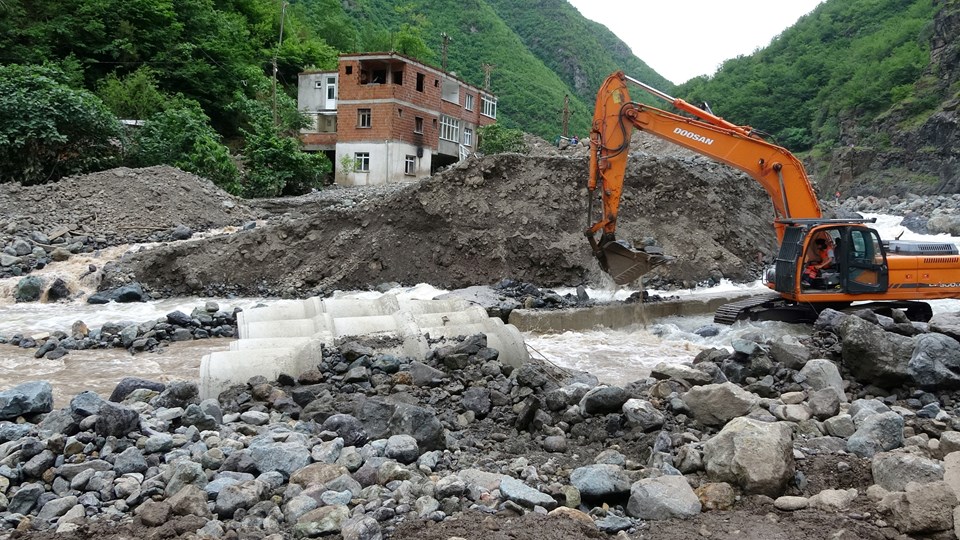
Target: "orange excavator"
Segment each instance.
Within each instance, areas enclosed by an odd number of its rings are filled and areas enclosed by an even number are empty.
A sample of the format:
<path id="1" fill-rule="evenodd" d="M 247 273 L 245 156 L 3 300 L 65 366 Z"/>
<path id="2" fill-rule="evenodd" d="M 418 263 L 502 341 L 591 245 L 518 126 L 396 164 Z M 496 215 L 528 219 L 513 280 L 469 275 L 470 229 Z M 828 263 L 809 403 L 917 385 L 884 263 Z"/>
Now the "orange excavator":
<path id="1" fill-rule="evenodd" d="M 729 324 L 741 319 L 810 322 L 825 308 L 845 309 L 857 302 L 856 309 L 869 308 L 882 313 L 898 307 L 912 320 L 929 321 L 933 311 L 923 300 L 960 298 L 960 255 L 956 245 L 946 242 L 882 241 L 877 231 L 867 226 L 873 219 L 825 219 L 802 163 L 787 150 L 765 140 L 752 127 L 735 125 L 713 114 L 708 107 L 700 108 L 670 96 L 618 71 L 607 78 L 598 94 L 590 137 L 589 226 L 585 233 L 602 269 L 611 275 L 617 284 L 629 283 L 671 259 L 655 249 L 636 249 L 615 235 L 632 130 L 641 130 L 743 171 L 761 185 L 770 197 L 774 211 L 773 223 L 780 248 L 773 266 L 765 273 L 765 284 L 775 292 L 722 306 L 715 315 L 715 322 Z M 669 112 L 631 100 L 626 84 L 630 82 L 669 104 L 680 113 Z M 598 196 L 602 203 L 602 216 L 595 222 L 593 206 Z"/>

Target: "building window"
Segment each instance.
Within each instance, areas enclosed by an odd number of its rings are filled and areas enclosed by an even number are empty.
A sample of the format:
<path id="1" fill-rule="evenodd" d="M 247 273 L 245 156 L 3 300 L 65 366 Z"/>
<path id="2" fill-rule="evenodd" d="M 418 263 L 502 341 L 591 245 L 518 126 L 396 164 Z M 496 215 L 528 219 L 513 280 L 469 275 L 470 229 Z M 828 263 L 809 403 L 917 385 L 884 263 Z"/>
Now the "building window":
<path id="1" fill-rule="evenodd" d="M 440 120 L 440 133 L 439 138 L 457 143 L 459 142 L 459 120 L 446 115 L 441 115 Z"/>
<path id="2" fill-rule="evenodd" d="M 336 97 L 336 78 L 332 77 L 328 77 L 326 80 L 327 90 L 327 100 L 334 100 Z"/>
<path id="3" fill-rule="evenodd" d="M 355 172 L 370 172 L 370 157 L 368 152 L 356 152 L 354 156 L 355 162 Z"/>
<path id="4" fill-rule="evenodd" d="M 323 86 L 323 82 L 319 80 L 315 81 L 315 88 L 317 89 L 321 89 Z"/>
<path id="5" fill-rule="evenodd" d="M 420 134 L 424 133 L 423 132 L 423 118 L 421 117 L 415 117 L 415 125 L 414 132 Z"/>
<path id="6" fill-rule="evenodd" d="M 403 71 L 394 71 L 392 74 L 392 80 L 393 84 L 398 85 L 402 85 L 403 83 Z"/>
<path id="7" fill-rule="evenodd" d="M 358 109 L 358 128 L 370 128 L 372 125 L 372 116 L 371 109 L 367 108 Z"/>
<path id="8" fill-rule="evenodd" d="M 463 133 L 463 145 L 468 147 L 472 147 L 473 131 L 471 128 L 464 128 Z"/>
<path id="9" fill-rule="evenodd" d="M 466 94 L 465 97 L 465 109 L 469 111 L 473 111 L 474 109 L 474 95 L 470 94 Z"/>
<path id="10" fill-rule="evenodd" d="M 406 155 L 404 165 L 404 175 L 415 175 L 416 171 L 416 157 L 412 155 Z"/>
<path id="11" fill-rule="evenodd" d="M 421 73 L 416 74 L 416 90 L 420 92 L 424 92 L 424 87 L 425 75 Z"/>
<path id="12" fill-rule="evenodd" d="M 481 96 L 482 106 L 482 114 L 492 118 L 496 118 L 496 109 L 497 103 L 495 99 L 491 97 L 487 96 Z"/>
<path id="13" fill-rule="evenodd" d="M 349 66 L 349 65 L 345 67 L 345 74 L 347 75 L 351 75 L 353 71 L 353 66 Z"/>

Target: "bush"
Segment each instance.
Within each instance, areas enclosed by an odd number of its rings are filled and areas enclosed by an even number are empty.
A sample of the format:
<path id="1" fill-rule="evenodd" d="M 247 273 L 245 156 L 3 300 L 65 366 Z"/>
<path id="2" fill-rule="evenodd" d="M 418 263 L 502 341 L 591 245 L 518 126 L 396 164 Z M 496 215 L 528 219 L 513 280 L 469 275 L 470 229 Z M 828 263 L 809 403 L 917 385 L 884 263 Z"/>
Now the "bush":
<path id="1" fill-rule="evenodd" d="M 479 144 L 478 148 L 481 153 L 492 154 L 509 152 L 526 153 L 528 150 L 523 140 L 523 132 L 518 129 L 513 129 L 502 127 L 498 122 L 490 125 L 478 128 L 479 140 Z"/>
<path id="2" fill-rule="evenodd" d="M 0 65 L 0 182 L 18 181 L 24 184 L 36 184 L 58 179 L 66 175 L 100 170 L 114 166 L 119 162 L 122 149 L 120 123 L 96 96 L 85 90 L 72 88 L 65 84 L 66 76 L 61 70 L 48 66 Z"/>
<path id="3" fill-rule="evenodd" d="M 281 195 L 295 195 L 309 192 L 313 188 L 322 188 L 325 177 L 331 170 L 330 160 L 323 154 L 312 154 L 301 151 L 299 139 L 283 136 L 271 130 L 263 129 L 256 133 L 246 133 L 245 157 L 246 177 L 243 183 L 242 194 L 246 197 L 271 197 Z"/>
<path id="4" fill-rule="evenodd" d="M 182 101 L 179 106 L 159 112 L 150 117 L 135 135 L 133 152 L 129 161 L 134 166 L 171 165 L 206 178 L 231 193 L 239 194 L 238 171 L 225 146 L 221 144 L 219 136 L 210 125 L 209 120 L 196 102 Z"/>

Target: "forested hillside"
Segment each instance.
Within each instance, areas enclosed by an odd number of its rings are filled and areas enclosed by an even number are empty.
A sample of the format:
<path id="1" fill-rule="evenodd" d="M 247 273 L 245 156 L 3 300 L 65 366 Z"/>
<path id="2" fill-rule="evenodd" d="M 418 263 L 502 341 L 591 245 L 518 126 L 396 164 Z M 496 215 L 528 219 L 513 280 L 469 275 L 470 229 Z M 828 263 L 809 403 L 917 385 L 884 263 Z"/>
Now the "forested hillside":
<path id="1" fill-rule="evenodd" d="M 956 104 L 960 89 L 957 83 L 960 60 L 957 53 L 960 3 L 955 0 L 828 0 L 755 54 L 727 60 L 713 76 L 696 78 L 679 86 L 676 94 L 691 102 L 708 101 L 716 113 L 739 124 L 746 124 L 772 134 L 776 141 L 796 152 L 810 151 L 810 163 L 825 187 L 868 193 L 941 190 L 958 181 Z M 929 121 L 943 123 L 932 141 L 922 134 Z"/>

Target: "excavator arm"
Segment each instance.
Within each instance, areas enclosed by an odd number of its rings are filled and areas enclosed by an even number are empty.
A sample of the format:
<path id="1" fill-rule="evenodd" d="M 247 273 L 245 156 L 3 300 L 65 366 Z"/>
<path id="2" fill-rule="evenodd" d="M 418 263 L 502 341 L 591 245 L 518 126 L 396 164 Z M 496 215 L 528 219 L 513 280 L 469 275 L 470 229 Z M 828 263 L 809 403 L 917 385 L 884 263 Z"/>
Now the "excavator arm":
<path id="1" fill-rule="evenodd" d="M 781 220 L 804 218 L 821 218 L 821 208 L 802 165 L 788 150 L 761 139 L 749 126 L 738 126 L 686 102 L 670 96 L 631 78 L 618 71 L 607 78 L 598 93 L 590 140 L 590 170 L 588 187 L 591 207 L 599 188 L 603 207 L 601 220 L 594 222 L 592 207 L 589 218 L 592 222 L 585 232 L 603 269 L 611 274 L 617 284 L 628 283 L 664 260 L 633 249 L 624 243 L 616 241 L 615 234 L 632 129 L 639 129 L 741 170 L 758 182 L 770 196 L 774 209 L 774 221 L 778 242 L 782 241 L 786 225 Z M 684 116 L 632 101 L 626 85 L 628 81 L 636 84 L 653 95 L 670 103 L 673 107 L 694 117 Z"/>

